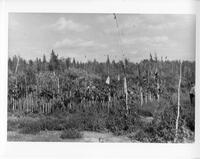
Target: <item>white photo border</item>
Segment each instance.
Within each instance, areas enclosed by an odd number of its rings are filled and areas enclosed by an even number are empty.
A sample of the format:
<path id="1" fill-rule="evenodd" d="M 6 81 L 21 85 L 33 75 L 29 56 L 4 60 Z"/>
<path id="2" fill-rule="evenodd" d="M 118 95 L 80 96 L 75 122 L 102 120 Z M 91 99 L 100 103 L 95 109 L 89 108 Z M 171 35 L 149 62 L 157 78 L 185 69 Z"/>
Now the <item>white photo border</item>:
<path id="1" fill-rule="evenodd" d="M 2 0 L 1 3 L 1 36 L 0 47 L 1 51 L 0 56 L 0 102 L 1 100 L 0 109 L 0 158 L 17 158 L 15 157 L 23 158 L 32 157 L 65 158 L 121 158 L 182 158 L 195 158 L 200 157 L 199 146 L 200 148 L 200 125 L 199 118 L 200 106 L 199 108 L 200 98 L 196 98 L 195 127 L 195 143 L 191 144 L 163 144 L 141 143 L 85 143 L 71 143 L 49 142 L 7 142 L 7 80 L 8 76 L 7 74 L 8 70 L 7 66 L 8 56 L 8 15 L 10 12 L 55 13 L 125 13 L 174 14 L 196 14 L 196 93 L 196 97 L 200 95 L 199 85 L 200 78 L 199 74 L 200 62 L 200 36 L 200 12 L 197 8 L 198 6 L 200 10 L 200 1 L 180 0 L 168 0 L 166 1 L 156 0 L 103 0 L 58 0 Z"/>

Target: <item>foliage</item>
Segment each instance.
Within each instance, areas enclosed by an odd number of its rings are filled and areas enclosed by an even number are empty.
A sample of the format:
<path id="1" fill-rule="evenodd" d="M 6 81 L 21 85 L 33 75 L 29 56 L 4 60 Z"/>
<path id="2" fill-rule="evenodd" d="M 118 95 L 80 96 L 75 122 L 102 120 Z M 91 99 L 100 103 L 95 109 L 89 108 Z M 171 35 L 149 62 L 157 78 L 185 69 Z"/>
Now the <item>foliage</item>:
<path id="1" fill-rule="evenodd" d="M 19 126 L 22 127 L 20 131 L 20 133 L 27 134 L 36 134 L 40 132 L 41 131 L 41 127 L 42 127 L 40 122 L 36 121 L 33 122 L 23 123 L 24 124 L 20 123 L 23 124 Z"/>
<path id="2" fill-rule="evenodd" d="M 65 139 L 75 139 L 83 137 L 82 136 L 80 132 L 76 129 L 69 129 L 62 131 L 62 134 L 60 136 L 60 138 Z"/>
<path id="3" fill-rule="evenodd" d="M 180 63 L 178 61 L 160 60 L 155 56 L 150 55 L 150 59 L 145 59 L 138 63 L 134 63 L 126 59 L 124 64 L 122 60 L 117 62 L 115 60 L 111 61 L 108 56 L 106 62 L 99 62 L 95 60 L 84 63 L 78 61 L 74 58 L 61 58 L 52 50 L 49 62 L 44 55 L 42 59 L 31 60 L 27 61 L 17 56 L 8 59 L 8 111 L 20 117 L 27 116 L 34 118 L 36 120 L 20 120 L 12 121 L 8 120 L 8 130 L 13 130 L 20 129 L 20 133 L 36 133 L 46 130 L 62 130 L 64 138 L 71 135 L 70 133 L 83 130 L 92 131 L 110 131 L 117 135 L 138 132 L 130 137 L 143 142 L 172 142 L 174 138 L 175 119 L 176 119 L 177 90 L 179 74 L 179 67 Z M 183 66 L 181 92 L 181 114 L 179 126 L 180 128 L 179 132 L 182 132 L 182 127 L 186 127 L 194 132 L 195 128 L 194 111 L 189 102 L 189 90 L 191 86 L 191 82 L 195 82 L 195 62 L 184 61 L 182 65 Z M 128 88 L 128 103 L 129 109 L 127 113 L 124 91 L 124 83 L 123 78 L 126 76 Z M 152 122 L 146 123 L 140 119 L 150 117 L 154 118 Z M 104 83 L 109 75 L 111 80 L 110 84 Z M 19 60 L 19 66 L 16 72 L 17 61 Z M 30 106 L 35 109 L 26 109 Z M 143 98 L 143 104 L 140 103 Z M 29 96 L 33 97 L 28 100 Z M 19 111 L 18 115 L 15 113 Z"/>

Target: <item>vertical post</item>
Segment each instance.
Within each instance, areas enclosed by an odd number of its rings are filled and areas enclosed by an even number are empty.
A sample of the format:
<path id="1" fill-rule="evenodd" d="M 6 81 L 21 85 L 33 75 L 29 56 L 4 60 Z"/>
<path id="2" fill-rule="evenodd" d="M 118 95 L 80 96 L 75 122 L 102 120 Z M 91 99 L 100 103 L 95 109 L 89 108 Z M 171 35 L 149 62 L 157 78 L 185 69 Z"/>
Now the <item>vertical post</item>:
<path id="1" fill-rule="evenodd" d="M 26 75 L 25 78 L 25 96 L 27 96 L 27 84 Z"/>
<path id="2" fill-rule="evenodd" d="M 12 98 L 12 109 L 14 112 L 14 98 Z"/>
<path id="3" fill-rule="evenodd" d="M 71 104 L 71 98 L 72 94 L 70 89 L 69 96 L 71 97 L 69 97 L 70 99 L 69 106 L 70 111 L 72 107 Z"/>
<path id="4" fill-rule="evenodd" d="M 127 114 L 129 109 L 128 104 L 128 93 L 126 91 L 126 106 Z"/>
<path id="5" fill-rule="evenodd" d="M 42 102 L 42 112 L 44 115 L 44 106 L 45 108 L 43 101 Z"/>
<path id="6" fill-rule="evenodd" d="M 145 95 L 146 93 L 145 98 L 145 103 L 149 102 L 148 101 L 148 90 L 146 90 L 146 91 Z"/>
<path id="7" fill-rule="evenodd" d="M 140 94 L 141 102 L 141 106 L 142 106 L 144 102 L 143 99 L 143 91 L 141 86 L 140 89 Z"/>
<path id="8" fill-rule="evenodd" d="M 19 56 L 17 59 L 17 62 L 15 70 L 15 74 L 16 74 L 18 69 L 19 63 Z"/>
<path id="9" fill-rule="evenodd" d="M 110 106 L 111 98 L 110 93 L 109 91 L 108 98 L 108 114 L 110 111 Z"/>
<path id="10" fill-rule="evenodd" d="M 159 93 L 160 88 L 159 79 L 157 82 L 157 100 L 159 103 L 160 99 L 160 93 L 159 95 L 160 91 Z"/>
<path id="11" fill-rule="evenodd" d="M 60 88 L 59 77 L 57 77 L 57 82 L 58 94 L 60 93 Z"/>
<path id="12" fill-rule="evenodd" d="M 28 105 L 28 101 L 27 97 L 25 98 L 26 102 L 27 112 L 27 114 L 29 110 Z"/>
<path id="13" fill-rule="evenodd" d="M 128 90 L 126 77 L 124 77 L 124 90 L 126 103 L 126 107 L 127 115 L 129 110 L 128 103 Z"/>
<path id="14" fill-rule="evenodd" d="M 34 111 L 34 105 L 33 98 L 33 94 L 31 92 L 31 100 L 32 110 L 32 114 Z"/>
<path id="15" fill-rule="evenodd" d="M 178 125 L 180 113 L 180 100 L 181 86 L 182 72 L 182 61 L 180 61 L 180 74 L 178 88 L 178 100 L 177 111 L 176 126 L 175 138 L 174 142 L 177 142 L 178 136 Z"/>
<path id="16" fill-rule="evenodd" d="M 51 113 L 51 99 L 49 102 L 49 113 Z"/>
<path id="17" fill-rule="evenodd" d="M 152 103 L 152 95 L 150 90 L 149 97 L 149 99 Z"/>

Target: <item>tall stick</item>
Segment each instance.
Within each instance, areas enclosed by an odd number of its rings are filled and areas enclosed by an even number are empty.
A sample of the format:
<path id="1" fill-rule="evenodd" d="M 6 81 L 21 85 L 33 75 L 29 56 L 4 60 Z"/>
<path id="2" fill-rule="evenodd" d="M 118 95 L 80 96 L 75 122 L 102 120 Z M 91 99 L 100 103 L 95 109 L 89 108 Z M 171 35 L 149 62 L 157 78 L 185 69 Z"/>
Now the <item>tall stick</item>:
<path id="1" fill-rule="evenodd" d="M 159 80 L 157 82 L 157 99 L 158 103 L 160 100 L 160 96 L 159 91 L 160 87 Z"/>
<path id="2" fill-rule="evenodd" d="M 126 74 L 126 70 L 125 72 L 126 68 L 126 63 L 124 58 L 124 91 L 125 95 L 126 105 L 127 115 L 129 111 L 128 100 L 128 90 L 127 85 Z M 116 22 L 116 25 L 119 36 L 119 47 L 121 43 L 121 47 L 120 48 L 122 52 L 122 54 L 125 52 L 122 46 L 123 41 L 122 40 L 122 34 L 120 30 L 118 21 L 117 16 L 114 12 L 114 18 Z"/>
<path id="3" fill-rule="evenodd" d="M 15 70 L 15 75 L 17 73 L 19 62 L 19 56 L 17 59 L 17 62 Z"/>
<path id="4" fill-rule="evenodd" d="M 144 102 L 143 99 L 143 90 L 141 86 L 140 89 L 140 94 L 141 102 L 141 106 L 142 106 Z"/>
<path id="5" fill-rule="evenodd" d="M 59 77 L 57 77 L 57 82 L 58 94 L 60 93 L 60 88 Z"/>
<path id="6" fill-rule="evenodd" d="M 128 91 L 127 84 L 126 75 L 124 78 L 124 90 L 126 103 L 126 108 L 127 114 L 129 110 L 128 103 Z"/>
<path id="7" fill-rule="evenodd" d="M 178 103 L 177 108 L 178 106 L 177 111 L 176 127 L 175 138 L 174 142 L 177 142 L 178 136 L 178 125 L 180 114 L 180 100 L 181 86 L 182 72 L 182 60 L 180 63 L 180 75 L 178 89 Z"/>
<path id="8" fill-rule="evenodd" d="M 15 70 L 16 81 L 15 86 L 16 91 L 17 93 L 17 88 L 18 88 L 17 84 L 18 84 L 17 78 L 17 74 L 16 74 L 18 69 L 19 61 L 19 56 L 17 59 L 17 62 Z M 15 110 L 15 106 L 14 104 L 13 111 Z"/>

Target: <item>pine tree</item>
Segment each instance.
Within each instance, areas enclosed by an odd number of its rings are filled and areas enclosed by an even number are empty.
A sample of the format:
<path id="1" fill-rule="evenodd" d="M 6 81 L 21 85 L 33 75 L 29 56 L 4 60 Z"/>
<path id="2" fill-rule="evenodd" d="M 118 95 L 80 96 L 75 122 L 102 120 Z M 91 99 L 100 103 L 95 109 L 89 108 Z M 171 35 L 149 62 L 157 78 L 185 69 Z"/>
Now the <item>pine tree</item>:
<path id="1" fill-rule="evenodd" d="M 54 50 L 52 50 L 50 59 L 49 64 L 49 69 L 50 71 L 54 71 L 59 70 L 59 64 L 58 55 L 55 54 Z"/>
<path id="2" fill-rule="evenodd" d="M 47 56 L 43 55 L 43 61 L 41 62 L 46 63 L 46 57 Z"/>
<path id="3" fill-rule="evenodd" d="M 71 59 L 69 57 L 65 60 L 66 68 L 69 69 L 71 63 Z"/>

